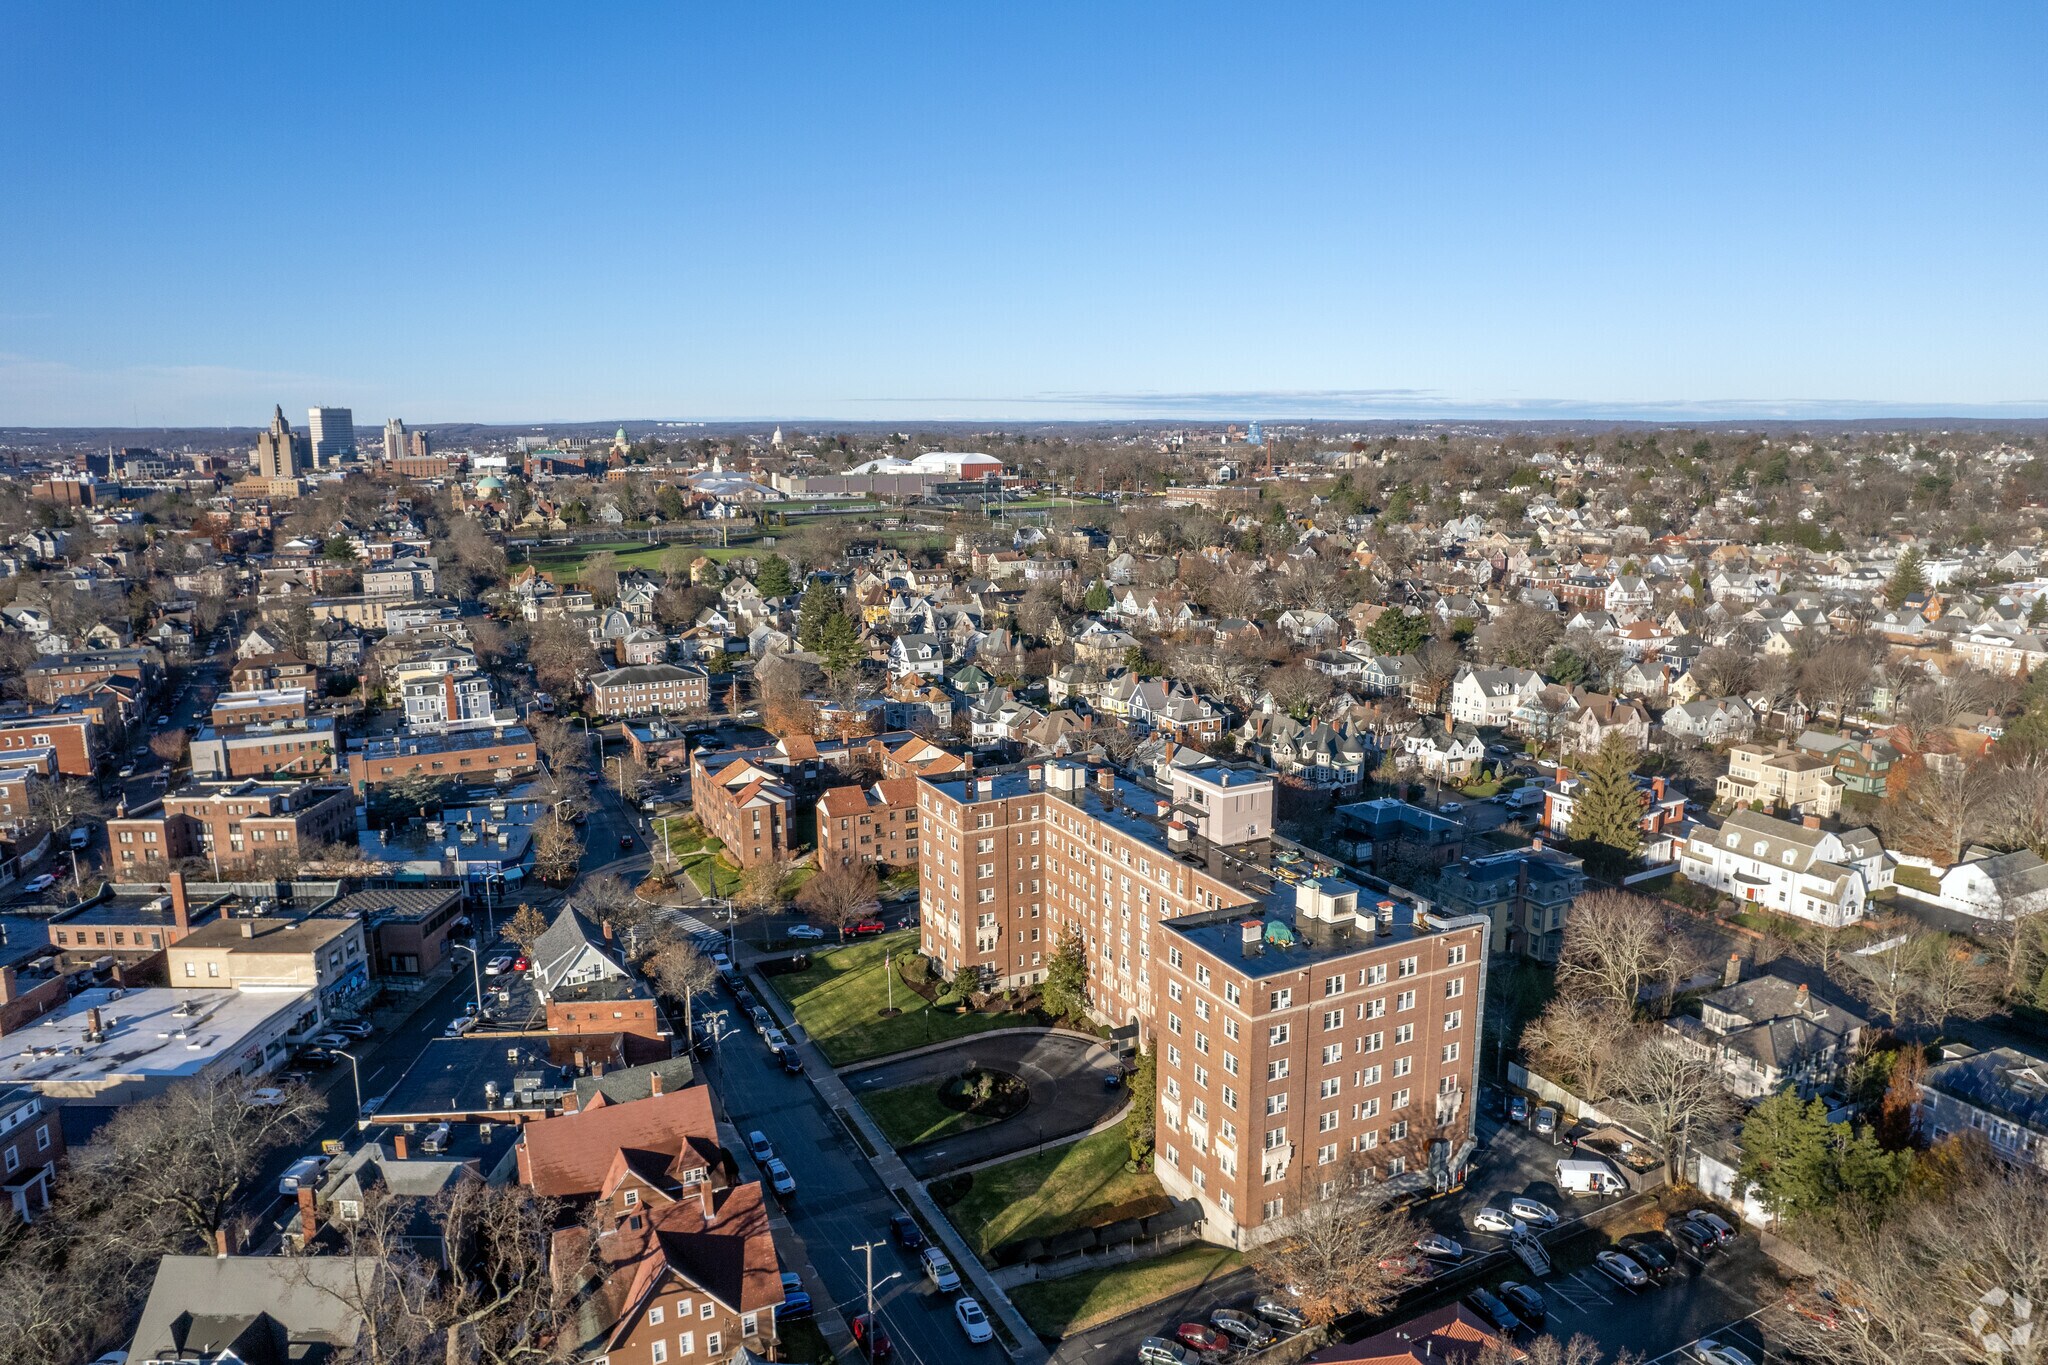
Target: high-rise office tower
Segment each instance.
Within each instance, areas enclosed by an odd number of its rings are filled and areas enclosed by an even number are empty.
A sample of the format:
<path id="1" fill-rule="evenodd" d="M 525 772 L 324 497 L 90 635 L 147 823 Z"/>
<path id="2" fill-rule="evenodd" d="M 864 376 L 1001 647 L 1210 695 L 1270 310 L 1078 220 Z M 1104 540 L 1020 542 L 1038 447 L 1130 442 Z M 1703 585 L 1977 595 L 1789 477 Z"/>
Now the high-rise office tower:
<path id="1" fill-rule="evenodd" d="M 336 407 L 315 407 L 308 410 L 313 462 L 324 469 L 355 457 L 356 443 L 351 409 Z"/>
<path id="2" fill-rule="evenodd" d="M 385 464 L 393 464 L 407 453 L 407 432 L 402 419 L 391 418 L 384 424 L 382 457 Z"/>
<path id="3" fill-rule="evenodd" d="M 285 479 L 295 478 L 307 467 L 311 452 L 307 439 L 294 434 L 285 419 L 280 405 L 275 409 L 272 423 L 267 431 L 259 434 L 252 461 L 257 473 L 263 477 Z"/>

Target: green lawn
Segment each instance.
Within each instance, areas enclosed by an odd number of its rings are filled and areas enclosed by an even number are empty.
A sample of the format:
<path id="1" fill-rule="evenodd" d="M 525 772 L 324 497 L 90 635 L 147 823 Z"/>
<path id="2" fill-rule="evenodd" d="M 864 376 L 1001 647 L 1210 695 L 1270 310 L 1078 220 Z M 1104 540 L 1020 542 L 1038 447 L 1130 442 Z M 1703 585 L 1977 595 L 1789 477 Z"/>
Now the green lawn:
<path id="1" fill-rule="evenodd" d="M 941 1103 L 937 1087 L 921 1083 L 861 1096 L 861 1103 L 894 1146 L 901 1149 L 917 1143 L 974 1129 L 996 1120 L 988 1117 L 969 1114 Z"/>
<path id="2" fill-rule="evenodd" d="M 738 893 L 742 882 L 742 874 L 726 864 L 720 856 L 709 852 L 678 860 L 678 865 L 702 894 L 707 896 L 730 897 Z"/>
<path id="3" fill-rule="evenodd" d="M 839 1065 L 1003 1027 L 1031 1024 L 1030 1017 L 1004 1012 L 955 1014 L 934 1009 L 899 980 L 893 995 L 897 1016 L 881 1018 L 890 998 L 883 963 L 887 955 L 899 960 L 917 952 L 918 934 L 907 929 L 813 954 L 812 966 L 804 972 L 776 976 L 770 980 L 830 1062 Z"/>
<path id="4" fill-rule="evenodd" d="M 1158 1212 L 1168 1205 L 1161 1186 L 1150 1170 L 1131 1173 L 1124 1168 L 1130 1156 L 1121 1128 L 1113 1128 L 1069 1145 L 974 1172 L 968 1193 L 947 1211 L 962 1234 L 983 1257 L 1002 1243 L 1028 1237 L 1044 1237 L 1065 1231 Z"/>
<path id="5" fill-rule="evenodd" d="M 1026 1283 L 1011 1290 L 1011 1299 L 1033 1329 L 1048 1338 L 1059 1339 L 1192 1289 L 1234 1271 L 1242 1262 L 1241 1253 L 1222 1247 L 1197 1244 L 1155 1259 L 1138 1261 L 1057 1279 Z"/>

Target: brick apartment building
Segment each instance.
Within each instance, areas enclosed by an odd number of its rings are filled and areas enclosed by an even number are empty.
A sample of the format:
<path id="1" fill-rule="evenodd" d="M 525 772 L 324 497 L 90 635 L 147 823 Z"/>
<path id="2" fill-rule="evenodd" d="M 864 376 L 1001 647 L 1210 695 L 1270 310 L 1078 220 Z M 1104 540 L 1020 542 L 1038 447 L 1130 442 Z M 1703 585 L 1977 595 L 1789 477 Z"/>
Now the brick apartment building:
<path id="1" fill-rule="evenodd" d="M 537 766 L 537 747 L 526 728 L 514 725 L 500 729 L 463 731 L 437 735 L 412 735 L 368 741 L 348 755 L 349 780 L 357 791 L 408 778 L 468 778 L 480 781 L 531 771 Z"/>
<path id="2" fill-rule="evenodd" d="M 852 785 L 825 790 L 817 804 L 817 842 L 819 859 L 836 859 L 842 866 L 866 861 L 890 867 L 915 866 L 918 852 L 917 782 L 912 777 L 885 779 L 866 788 Z"/>
<path id="3" fill-rule="evenodd" d="M 251 779 L 223 782 L 195 781 L 133 812 L 121 814 L 106 822 L 117 879 L 155 879 L 182 858 L 208 858 L 224 873 L 251 865 L 268 854 L 290 854 L 312 845 L 352 840 L 355 797 L 345 785 L 330 783 L 289 784 Z"/>
<path id="4" fill-rule="evenodd" d="M 167 890 L 161 894 L 115 894 L 108 890 L 92 901 L 60 913 L 50 921 L 47 932 L 65 968 L 87 965 L 109 955 L 123 966 L 133 966 L 164 952 L 198 927 L 214 919 L 211 908 L 191 904 L 182 872 L 169 872 Z"/>
<path id="5" fill-rule="evenodd" d="M 209 722 L 216 727 L 225 727 L 306 719 L 309 714 L 309 692 L 303 687 L 222 693 L 216 700 L 209 715 Z"/>
<path id="6" fill-rule="evenodd" d="M 1036 984 L 1063 941 L 1077 935 L 1086 951 L 1089 1010 L 1110 1025 L 1136 1024 L 1159 1054 L 1159 1177 L 1170 1193 L 1202 1202 L 1212 1234 L 1238 1246 L 1254 1244 L 1350 1170 L 1446 1185 L 1468 1155 L 1488 926 L 1485 917 L 1439 918 L 1334 879 L 1293 886 L 1242 869 L 1261 860 L 1271 826 L 1270 785 L 1204 770 L 1178 802 L 1103 771 L 1059 760 L 989 774 L 919 782 L 922 948 L 948 976 L 976 973 L 986 985 Z M 1193 803 L 1194 791 L 1266 796 L 1217 816 Z M 1205 812 L 1221 837 L 1245 836 L 1231 851 L 1194 833 Z"/>
<path id="7" fill-rule="evenodd" d="M 145 690 L 153 690 L 163 682 L 163 660 L 153 647 L 143 646 L 131 648 L 82 651 L 48 656 L 30 665 L 24 672 L 25 691 L 35 701 L 52 704 L 67 696 L 83 694 L 101 682 L 124 674 L 138 679 Z"/>
<path id="8" fill-rule="evenodd" d="M 190 741 L 189 760 L 194 778 L 214 780 L 287 774 L 306 777 L 335 773 L 338 761 L 335 718 L 321 717 L 202 728 Z"/>
<path id="9" fill-rule="evenodd" d="M 661 713 L 675 713 L 708 708 L 710 697 L 709 674 L 700 667 L 663 664 L 648 664 L 619 668 L 596 674 L 587 680 L 593 713 L 611 718 Z"/>
<path id="10" fill-rule="evenodd" d="M 692 805 L 705 829 L 724 844 L 726 853 L 740 866 L 749 867 L 784 859 L 790 855 L 789 817 L 794 793 L 781 779 L 781 773 L 749 758 L 736 757 L 721 763 L 726 756 L 718 752 L 700 750 L 693 756 Z"/>
<path id="11" fill-rule="evenodd" d="M 96 772 L 101 752 L 101 727 L 94 717 L 83 712 L 30 712 L 26 714 L 0 714 L 0 759 L 23 757 L 45 750 L 54 755 L 57 771 L 68 776 L 91 776 Z"/>
<path id="12" fill-rule="evenodd" d="M 24 1085 L 0 1086 L 0 1188 L 23 1221 L 31 1221 L 50 1204 L 52 1179 L 66 1148 L 56 1108 L 34 1088 Z"/>

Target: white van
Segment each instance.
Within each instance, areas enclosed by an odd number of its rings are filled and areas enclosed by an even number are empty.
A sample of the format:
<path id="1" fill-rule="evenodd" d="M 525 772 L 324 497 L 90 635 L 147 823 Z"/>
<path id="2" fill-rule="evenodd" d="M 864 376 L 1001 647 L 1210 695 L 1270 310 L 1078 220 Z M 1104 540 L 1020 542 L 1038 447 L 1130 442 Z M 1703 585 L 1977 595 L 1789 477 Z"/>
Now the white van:
<path id="1" fill-rule="evenodd" d="M 1572 1194 L 1621 1194 L 1627 1191 L 1627 1183 L 1604 1162 L 1594 1160 L 1562 1159 L 1556 1165 L 1556 1184 L 1560 1189 Z"/>
<path id="2" fill-rule="evenodd" d="M 302 1158 L 292 1164 L 281 1177 L 278 1184 L 278 1191 L 281 1196 L 294 1197 L 302 1186 L 316 1186 L 324 1174 L 327 1164 L 326 1157 L 316 1155 Z"/>

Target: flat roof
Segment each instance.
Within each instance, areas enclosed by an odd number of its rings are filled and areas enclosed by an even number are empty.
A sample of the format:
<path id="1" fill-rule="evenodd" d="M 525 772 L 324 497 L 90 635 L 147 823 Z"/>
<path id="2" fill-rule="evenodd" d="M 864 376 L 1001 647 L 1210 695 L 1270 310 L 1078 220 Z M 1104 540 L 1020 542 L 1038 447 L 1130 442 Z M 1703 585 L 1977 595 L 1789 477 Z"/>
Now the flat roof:
<path id="1" fill-rule="evenodd" d="M 351 752 L 372 760 L 490 748 L 504 745 L 529 744 L 533 742 L 532 735 L 522 724 L 488 729 L 470 729 L 437 734 L 411 734 L 366 740 Z"/>
<path id="2" fill-rule="evenodd" d="M 609 1035 L 471 1034 L 466 1036 L 433 1038 L 380 1104 L 377 1117 L 382 1122 L 501 1113 L 507 1116 L 540 1112 L 573 1088 L 575 1077 L 569 1061 L 576 1045 L 598 1054 Z M 521 1078 L 538 1078 L 533 1102 L 516 1099 Z M 494 1084 L 498 1096 L 494 1104 L 485 1091 Z M 515 1096 L 515 1106 L 506 1108 L 505 1097 Z"/>
<path id="3" fill-rule="evenodd" d="M 349 892 L 319 907 L 317 913 L 321 915 L 361 916 L 365 923 L 373 926 L 380 921 L 405 921 L 423 919 L 461 897 L 462 889 L 456 886 L 410 888 L 375 888 Z"/>
<path id="4" fill-rule="evenodd" d="M 179 948 L 226 949 L 232 952 L 253 954 L 298 955 L 311 953 L 344 936 L 357 922 L 349 917 L 315 916 L 302 919 L 251 917 L 218 920 L 188 934 L 175 947 Z"/>
<path id="5" fill-rule="evenodd" d="M 301 1011 L 311 998 L 310 990 L 224 990 L 124 989 L 116 987 L 87 990 L 33 1023 L 0 1038 L 0 1079 L 45 1087 L 71 1085 L 100 1089 L 127 1080 L 178 1079 L 193 1076 L 282 1013 Z M 87 1041 L 89 1010 L 98 1007 L 104 1036 L 98 1043 Z"/>
<path id="6" fill-rule="evenodd" d="M 171 894 L 167 891 L 143 895 L 122 893 L 107 896 L 98 901 L 67 909 L 50 920 L 51 925 L 89 924 L 119 926 L 175 927 Z M 214 919 L 214 899 L 190 898 L 188 902 L 188 924 L 197 925 Z"/>

